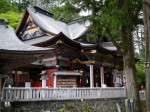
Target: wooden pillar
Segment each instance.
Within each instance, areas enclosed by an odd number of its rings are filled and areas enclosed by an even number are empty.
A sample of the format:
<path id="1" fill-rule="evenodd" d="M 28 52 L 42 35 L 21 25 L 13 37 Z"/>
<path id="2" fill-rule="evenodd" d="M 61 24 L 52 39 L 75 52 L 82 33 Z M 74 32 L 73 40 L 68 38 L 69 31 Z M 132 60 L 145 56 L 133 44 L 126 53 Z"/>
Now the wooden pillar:
<path id="1" fill-rule="evenodd" d="M 101 88 L 104 83 L 104 68 L 102 67 L 100 67 L 100 71 L 101 81 Z"/>
<path id="2" fill-rule="evenodd" d="M 94 87 L 94 82 L 93 69 L 93 65 L 90 65 L 90 86 L 91 88 Z"/>
<path id="3" fill-rule="evenodd" d="M 57 75 L 54 75 L 54 88 L 57 88 Z"/>
<path id="4" fill-rule="evenodd" d="M 79 87 L 82 87 L 82 76 L 80 76 L 79 85 Z"/>
<path id="5" fill-rule="evenodd" d="M 117 81 L 117 69 L 114 69 L 113 80 L 114 84 L 114 88 L 118 82 Z"/>

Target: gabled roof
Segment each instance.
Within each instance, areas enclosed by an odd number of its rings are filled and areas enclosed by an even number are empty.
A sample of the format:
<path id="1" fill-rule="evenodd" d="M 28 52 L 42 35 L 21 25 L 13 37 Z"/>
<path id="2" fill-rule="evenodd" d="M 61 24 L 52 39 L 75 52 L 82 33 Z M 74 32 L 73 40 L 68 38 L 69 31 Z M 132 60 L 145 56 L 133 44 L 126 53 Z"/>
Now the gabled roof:
<path id="1" fill-rule="evenodd" d="M 37 46 L 45 47 L 50 46 L 56 44 L 64 44 L 75 48 L 80 49 L 81 48 L 80 43 L 76 42 L 77 41 L 72 40 L 66 36 L 66 35 L 61 32 L 59 34 L 53 37 L 46 41 L 44 41 L 40 43 L 34 44 Z"/>
<path id="2" fill-rule="evenodd" d="M 27 8 L 27 9 L 24 16 L 28 17 L 27 16 L 28 14 L 30 15 L 35 23 L 36 24 L 41 28 L 44 30 L 56 35 L 60 33 L 61 32 L 62 32 L 68 37 L 71 39 L 76 39 L 80 37 L 86 33 L 88 29 L 85 25 L 77 22 L 70 22 L 68 23 L 63 21 L 57 20 L 54 19 L 50 13 L 39 8 L 35 6 L 36 7 L 31 8 Z M 17 35 L 18 33 L 19 28 L 17 31 Z"/>
<path id="3" fill-rule="evenodd" d="M 49 48 L 44 48 L 32 46 L 24 44 L 20 39 L 19 41 L 19 39 L 16 35 L 14 29 L 12 27 L 3 25 L 1 23 L 0 28 L 0 52 L 10 52 L 8 53 L 12 52 L 16 52 L 20 53 L 18 52 L 22 53 L 20 52 L 36 53 L 42 53 L 46 52 L 50 50 Z"/>
<path id="4" fill-rule="evenodd" d="M 114 53 L 117 51 L 115 50 L 110 50 L 101 46 L 98 44 L 89 44 L 78 42 L 74 40 L 72 40 L 65 35 L 61 32 L 60 33 L 52 38 L 49 39 L 49 40 L 41 42 L 41 43 L 36 44 L 34 45 L 44 47 L 51 46 L 57 44 L 63 44 L 68 46 L 73 47 L 79 50 L 83 49 L 84 50 L 88 51 L 88 52 L 92 50 L 97 50 L 98 52 L 106 54 L 110 53 Z"/>
<path id="5" fill-rule="evenodd" d="M 36 7 L 28 8 L 27 9 L 24 14 L 24 18 L 23 18 L 21 23 L 16 32 L 18 36 L 21 31 L 22 33 L 23 24 L 24 26 L 26 22 L 27 24 L 27 18 L 30 16 L 35 24 L 43 30 L 47 32 L 48 33 L 53 34 L 51 35 L 43 36 L 35 38 L 28 40 L 22 41 L 26 44 L 30 45 L 34 45 L 38 46 L 45 47 L 55 44 L 55 42 L 61 39 L 70 46 L 70 45 L 75 47 L 78 49 L 82 49 L 88 51 L 92 50 L 96 50 L 99 52 L 106 53 L 110 53 L 115 52 L 117 51 L 114 46 L 108 47 L 109 46 L 104 46 L 101 44 L 95 44 L 83 43 L 76 41 L 75 40 L 85 34 L 88 30 L 88 29 L 86 26 L 86 25 L 78 23 L 77 21 L 67 22 L 60 20 L 56 20 L 53 18 L 53 14 L 50 13 L 42 9 L 35 6 Z"/>

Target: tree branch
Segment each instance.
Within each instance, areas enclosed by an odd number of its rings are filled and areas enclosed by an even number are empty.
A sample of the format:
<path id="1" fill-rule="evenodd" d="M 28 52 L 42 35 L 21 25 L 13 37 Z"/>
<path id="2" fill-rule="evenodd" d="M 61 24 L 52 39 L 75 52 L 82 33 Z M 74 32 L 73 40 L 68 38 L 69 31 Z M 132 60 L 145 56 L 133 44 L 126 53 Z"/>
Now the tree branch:
<path id="1" fill-rule="evenodd" d="M 109 38 L 116 47 L 120 54 L 121 53 L 122 55 L 122 51 L 120 46 L 116 41 L 113 36 L 109 30 L 106 30 L 106 33 Z"/>

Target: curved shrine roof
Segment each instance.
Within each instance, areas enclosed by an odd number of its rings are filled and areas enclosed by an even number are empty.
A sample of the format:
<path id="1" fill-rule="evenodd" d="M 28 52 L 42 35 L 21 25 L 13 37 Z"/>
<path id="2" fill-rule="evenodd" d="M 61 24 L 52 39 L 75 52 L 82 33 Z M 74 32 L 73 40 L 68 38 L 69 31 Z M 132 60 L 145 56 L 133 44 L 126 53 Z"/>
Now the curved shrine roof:
<path id="1" fill-rule="evenodd" d="M 50 33 L 55 35 L 47 36 L 43 36 L 27 40 L 23 41 L 25 44 L 45 47 L 50 45 L 53 44 L 60 38 L 61 40 L 60 36 L 62 36 L 66 43 L 72 44 L 74 46 L 85 49 L 97 49 L 100 51 L 104 50 L 106 52 L 112 52 L 117 51 L 116 47 L 114 46 L 104 46 L 104 45 L 100 43 L 101 44 L 94 44 L 84 43 L 76 41 L 75 40 L 83 35 L 88 31 L 88 27 L 86 27 L 86 25 L 78 23 L 77 21 L 67 22 L 62 21 L 60 20 L 56 20 L 53 18 L 53 14 L 50 13 L 42 9 L 35 6 L 36 7 L 31 8 L 27 8 L 26 12 L 25 13 L 24 18 L 21 23 L 22 25 L 26 23 L 25 21 L 27 20 L 28 15 L 30 15 L 32 19 L 37 26 L 41 28 L 45 31 L 49 32 Z M 17 34 L 19 34 L 19 29 L 21 29 L 21 26 L 19 26 L 17 30 Z"/>
<path id="2" fill-rule="evenodd" d="M 44 41 L 40 43 L 35 44 L 35 45 L 43 47 L 50 46 L 48 45 L 53 45 L 59 41 L 59 40 L 63 42 L 60 43 L 67 43 L 65 44 L 72 46 L 70 47 L 74 47 L 81 50 L 81 49 L 86 50 L 94 50 L 94 49 L 104 53 L 111 53 L 117 51 L 115 50 L 111 50 L 107 48 L 100 46 L 102 45 L 97 44 L 93 44 L 83 43 L 73 40 L 72 40 L 65 35 L 61 32 L 60 33 L 52 38 L 51 38 L 48 40 Z"/>
<path id="3" fill-rule="evenodd" d="M 43 10 L 37 7 L 32 7 L 34 8 L 27 8 L 27 10 L 32 18 L 36 24 L 46 31 L 47 31 L 54 34 L 59 34 L 61 32 L 65 34 L 65 35 L 71 39 L 76 39 L 78 38 L 87 32 L 88 28 L 83 24 L 76 22 L 72 22 L 68 23 L 61 21 L 57 20 L 56 21 L 53 17 L 49 16 L 48 11 L 46 16 L 46 11 Z M 35 9 L 41 10 L 45 12 L 45 14 L 38 11 Z"/>
<path id="4" fill-rule="evenodd" d="M 24 44 L 20 39 L 19 41 L 19 39 L 16 35 L 14 29 L 12 27 L 0 24 L 0 52 L 8 52 L 6 51 L 10 52 L 14 51 L 15 52 L 33 52 L 31 53 L 35 52 L 33 53 L 47 51 L 51 50 L 48 48 L 37 47 Z"/>

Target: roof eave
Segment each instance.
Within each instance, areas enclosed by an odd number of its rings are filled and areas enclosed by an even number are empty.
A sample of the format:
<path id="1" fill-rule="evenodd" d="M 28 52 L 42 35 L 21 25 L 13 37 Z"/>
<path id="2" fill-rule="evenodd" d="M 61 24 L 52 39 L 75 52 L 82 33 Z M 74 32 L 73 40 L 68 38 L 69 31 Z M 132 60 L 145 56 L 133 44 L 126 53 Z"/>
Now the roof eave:
<path id="1" fill-rule="evenodd" d="M 46 54 L 50 52 L 50 50 L 46 50 L 36 51 L 24 51 L 10 50 L 0 50 L 0 53 L 9 54 L 25 54 L 29 55 L 40 54 Z M 51 50 L 52 50 L 52 49 L 51 48 Z"/>
<path id="2" fill-rule="evenodd" d="M 65 35 L 61 32 L 59 34 L 52 38 L 46 41 L 40 43 L 34 44 L 34 45 L 42 47 L 47 47 L 45 46 L 51 45 L 51 43 L 55 44 L 57 42 L 55 41 L 61 40 L 65 42 L 71 43 L 69 44 L 77 48 L 80 48 L 81 47 L 79 43 L 73 40 L 72 40 Z"/>

